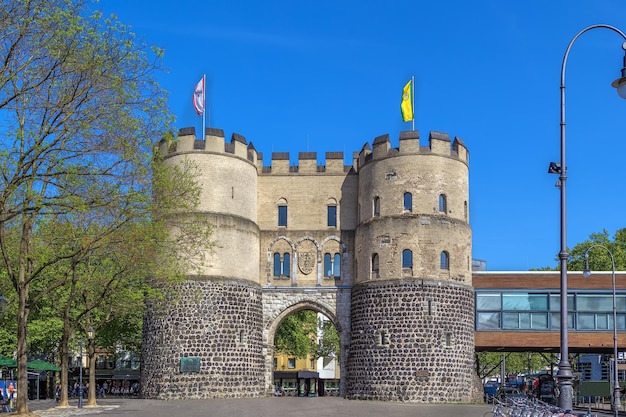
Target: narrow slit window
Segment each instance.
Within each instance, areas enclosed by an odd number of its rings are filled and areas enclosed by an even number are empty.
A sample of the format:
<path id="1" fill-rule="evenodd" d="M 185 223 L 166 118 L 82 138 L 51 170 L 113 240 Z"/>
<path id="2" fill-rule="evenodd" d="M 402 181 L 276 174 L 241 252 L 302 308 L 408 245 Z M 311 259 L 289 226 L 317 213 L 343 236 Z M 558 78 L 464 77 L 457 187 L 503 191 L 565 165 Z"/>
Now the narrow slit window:
<path id="1" fill-rule="evenodd" d="M 412 263 L 412 251 L 408 249 L 404 249 L 402 253 L 402 268 L 412 268 L 413 264 Z"/>
<path id="2" fill-rule="evenodd" d="M 288 277 L 290 276 L 290 266 L 291 268 L 290 261 L 290 254 L 286 252 L 283 256 L 282 275 Z"/>
<path id="3" fill-rule="evenodd" d="M 388 346 L 389 344 L 389 338 L 387 332 L 384 330 L 380 330 L 379 333 L 379 346 Z"/>
<path id="4" fill-rule="evenodd" d="M 448 252 L 444 251 L 440 253 L 440 269 L 447 270 L 449 270 L 449 256 Z"/>
<path id="5" fill-rule="evenodd" d="M 274 253 L 273 258 L 273 275 L 276 277 L 280 276 L 282 271 L 282 267 L 281 263 L 280 254 L 278 253 Z"/>
<path id="6" fill-rule="evenodd" d="M 335 278 L 339 278 L 341 276 L 340 272 L 341 268 L 341 256 L 338 252 L 334 255 L 333 268 L 333 275 Z"/>
<path id="7" fill-rule="evenodd" d="M 445 194 L 440 194 L 439 199 L 439 212 L 447 213 L 447 199 Z"/>
<path id="8" fill-rule="evenodd" d="M 371 267 L 372 277 L 373 278 L 375 279 L 379 277 L 379 258 L 378 254 L 373 254 Z"/>
<path id="9" fill-rule="evenodd" d="M 325 253 L 327 254 L 324 254 L 324 277 L 330 277 L 332 274 L 332 265 L 331 256 L 329 253 Z"/>
<path id="10" fill-rule="evenodd" d="M 380 215 L 380 198 L 377 196 L 375 196 L 373 202 L 373 209 L 374 217 L 379 217 Z"/>
<path id="11" fill-rule="evenodd" d="M 278 226 L 287 226 L 287 206 L 285 205 L 282 205 L 278 206 Z"/>
<path id="12" fill-rule="evenodd" d="M 328 205 L 330 206 L 327 206 L 327 226 L 330 227 L 336 227 L 337 225 L 337 206 L 332 205 Z"/>
<path id="13" fill-rule="evenodd" d="M 412 194 L 408 192 L 406 192 L 405 191 L 403 200 L 404 202 L 404 210 L 410 212 L 412 211 Z"/>

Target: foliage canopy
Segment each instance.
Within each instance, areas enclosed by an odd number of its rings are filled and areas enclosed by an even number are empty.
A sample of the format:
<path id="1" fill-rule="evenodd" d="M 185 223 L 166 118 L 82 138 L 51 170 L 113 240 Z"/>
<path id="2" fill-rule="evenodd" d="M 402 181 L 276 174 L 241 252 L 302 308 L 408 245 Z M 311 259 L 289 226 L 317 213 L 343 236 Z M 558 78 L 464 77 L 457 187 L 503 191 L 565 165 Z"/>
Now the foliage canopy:
<path id="1" fill-rule="evenodd" d="M 181 266 L 177 250 L 210 248 L 211 227 L 192 217 L 173 224 L 174 213 L 187 212 L 198 202 L 199 188 L 194 181 L 194 166 L 168 167 L 153 155 L 153 140 L 167 136 L 172 119 L 167 110 L 166 95 L 153 78 L 161 68 L 162 51 L 139 41 L 131 29 L 112 16 L 106 17 L 90 8 L 95 2 L 88 0 L 17 0 L 0 2 L 0 184 L 0 288 L 12 307 L 6 316 L 15 318 L 15 328 L 3 328 L 1 350 L 7 354 L 17 347 L 19 384 L 26 387 L 28 348 L 47 353 L 56 346 L 60 357 L 66 362 L 69 337 L 83 338 L 87 327 L 99 327 L 102 343 L 113 329 L 138 329 L 143 294 L 156 295 L 150 291 L 159 281 L 176 275 Z M 27 390 L 17 390 L 17 413 L 28 414 Z"/>
<path id="2" fill-rule="evenodd" d="M 331 321 L 319 319 L 316 312 L 309 310 L 300 310 L 286 317 L 280 324 L 276 331 L 274 342 L 276 353 L 283 354 L 301 359 L 309 357 L 314 359 L 331 356 L 338 357 L 340 352 L 339 345 L 339 336 L 335 326 Z"/>

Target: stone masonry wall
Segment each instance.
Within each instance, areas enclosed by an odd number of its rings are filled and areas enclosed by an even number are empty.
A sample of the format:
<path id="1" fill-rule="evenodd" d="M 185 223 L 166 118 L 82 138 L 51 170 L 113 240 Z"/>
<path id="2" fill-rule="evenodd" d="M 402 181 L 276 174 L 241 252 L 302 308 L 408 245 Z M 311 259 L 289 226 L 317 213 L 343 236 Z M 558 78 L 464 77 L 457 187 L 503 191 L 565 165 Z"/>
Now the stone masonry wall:
<path id="1" fill-rule="evenodd" d="M 389 401 L 442 402 L 470 402 L 473 381 L 474 315 L 474 302 L 472 287 L 431 280 L 415 280 L 376 282 L 355 285 L 352 291 L 352 337 L 347 367 L 349 371 L 346 387 L 348 398 Z"/>
<path id="2" fill-rule="evenodd" d="M 177 294 L 167 302 L 162 310 L 152 308 L 144 321 L 143 341 L 142 392 L 144 397 L 159 399 L 236 398 L 264 396 L 265 368 L 262 345 L 262 303 L 261 288 L 245 281 L 229 280 L 214 280 L 186 280 L 177 287 Z M 181 357 L 200 357 L 200 372 L 180 372 Z"/>

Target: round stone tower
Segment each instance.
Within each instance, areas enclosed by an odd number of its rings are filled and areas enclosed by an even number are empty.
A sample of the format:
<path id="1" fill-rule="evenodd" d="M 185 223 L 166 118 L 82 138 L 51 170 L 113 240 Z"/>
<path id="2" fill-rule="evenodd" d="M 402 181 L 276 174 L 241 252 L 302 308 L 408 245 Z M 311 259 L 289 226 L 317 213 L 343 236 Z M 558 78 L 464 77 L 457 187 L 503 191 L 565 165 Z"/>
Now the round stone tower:
<path id="1" fill-rule="evenodd" d="M 452 144 L 446 134 L 431 132 L 428 146 L 420 146 L 418 131 L 401 132 L 399 148 L 391 148 L 388 134 L 376 138 L 371 149 L 367 146 L 360 152 L 358 162 L 359 184 L 359 222 L 355 235 L 356 274 L 351 303 L 351 338 L 347 368 L 346 393 L 349 398 L 394 401 L 443 402 L 470 402 L 470 388 L 474 382 L 473 362 L 474 340 L 474 301 L 471 277 L 471 231 L 468 215 L 468 151 L 457 137 Z"/>
<path id="2" fill-rule="evenodd" d="M 144 321 L 142 362 L 142 392 L 145 397 L 162 399 L 181 398 L 222 398 L 265 396 L 265 361 L 262 342 L 262 296 L 259 281 L 259 228 L 257 224 L 257 152 L 241 135 L 233 134 L 230 144 L 225 143 L 223 130 L 207 128 L 203 140 L 196 140 L 194 127 L 180 130 L 175 150 L 163 143 L 159 146 L 167 164 L 181 164 L 189 161 L 199 168 L 202 190 L 199 211 L 213 227 L 214 235 L 219 237 L 219 242 L 207 256 L 207 262 L 197 271 L 190 272 L 177 289 L 175 298 L 158 310 L 149 310 Z"/>

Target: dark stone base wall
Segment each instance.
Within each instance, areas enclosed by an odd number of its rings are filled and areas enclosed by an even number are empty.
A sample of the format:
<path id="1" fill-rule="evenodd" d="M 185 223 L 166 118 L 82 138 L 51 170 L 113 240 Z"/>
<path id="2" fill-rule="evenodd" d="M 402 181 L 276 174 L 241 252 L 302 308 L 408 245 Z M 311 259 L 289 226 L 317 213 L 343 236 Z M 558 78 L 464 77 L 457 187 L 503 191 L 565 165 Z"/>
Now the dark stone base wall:
<path id="1" fill-rule="evenodd" d="M 387 401 L 436 402 L 471 402 L 471 387 L 475 379 L 473 365 L 474 341 L 474 297 L 472 288 L 443 281 L 414 279 L 406 280 L 368 282 L 355 286 L 352 291 L 351 314 L 352 325 L 346 389 L 348 398 Z"/>
<path id="2" fill-rule="evenodd" d="M 223 280 L 211 278 L 188 280 L 179 285 L 169 301 L 151 307 L 144 321 L 142 359 L 142 394 L 143 398 L 166 399 L 235 398 L 264 396 L 264 373 L 265 359 L 262 352 L 262 297 L 260 287 L 243 280 Z M 182 357 L 200 357 L 200 372 L 182 373 L 180 367 Z"/>

